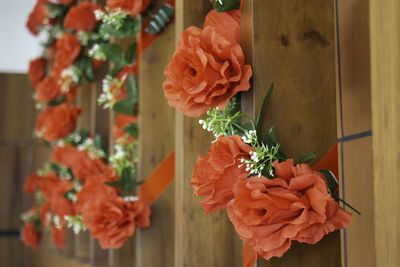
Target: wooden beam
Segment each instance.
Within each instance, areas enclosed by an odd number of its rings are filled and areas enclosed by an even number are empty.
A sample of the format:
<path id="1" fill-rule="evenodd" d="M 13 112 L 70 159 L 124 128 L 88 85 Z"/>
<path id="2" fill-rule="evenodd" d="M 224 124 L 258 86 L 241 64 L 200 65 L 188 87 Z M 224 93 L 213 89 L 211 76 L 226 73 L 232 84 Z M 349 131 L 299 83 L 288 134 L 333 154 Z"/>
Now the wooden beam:
<path id="1" fill-rule="evenodd" d="M 351 0 L 347 1 L 335 1 L 336 12 L 337 74 L 337 120 L 338 128 L 337 135 L 339 139 L 371 130 L 371 101 L 370 68 L 369 7 L 368 1 L 358 0 Z M 342 266 L 375 266 L 374 229 L 373 171 L 372 162 L 372 137 L 366 137 L 339 143 L 340 194 L 342 198 L 362 212 L 361 216 L 354 214 L 352 221 L 346 230 L 342 231 Z M 359 183 L 362 176 L 363 183 Z"/>
<path id="2" fill-rule="evenodd" d="M 264 0 L 245 1 L 242 16 L 242 42 L 248 62 L 253 64 L 253 91 L 244 96 L 243 110 L 253 117 L 257 114 L 263 98 L 272 82 L 276 85 L 263 122 L 263 132 L 274 126 L 283 151 L 296 159 L 306 152 L 311 151 L 317 155 L 316 162 L 336 143 L 335 63 L 334 16 L 333 3 L 328 1 L 284 0 L 280 1 Z M 260 260 L 257 266 L 340 266 L 340 245 L 339 232 L 335 232 L 327 236 L 316 245 L 312 246 L 298 243 L 294 243 L 289 251 L 280 259 Z M 252 34 L 247 33 L 252 29 Z"/>
<path id="3" fill-rule="evenodd" d="M 193 197 L 193 190 L 189 185 L 190 179 L 196 159 L 200 153 L 204 155 L 210 146 L 211 136 L 202 129 L 198 122 L 198 118 L 192 118 L 184 117 L 181 112 L 176 111 L 175 120 L 176 173 L 175 186 L 175 267 L 192 266 L 242 266 L 242 243 L 235 232 L 225 210 L 208 215 L 204 214 L 199 202 L 199 198 Z M 178 0 L 176 3 L 176 35 L 179 36 L 182 31 L 190 26 L 197 26 L 202 27 L 207 12 L 211 10 L 211 5 L 209 1 Z"/>
<path id="4" fill-rule="evenodd" d="M 400 266 L 400 197 L 398 193 L 400 186 L 400 181 L 397 174 L 400 170 L 400 122 L 399 118 L 400 104 L 400 60 L 400 33 L 399 29 L 400 21 L 400 2 L 393 0 L 382 1 L 370 0 L 371 60 L 372 102 L 374 178 L 375 220 L 375 234 L 376 266 L 380 267 L 387 266 Z"/>
<path id="5" fill-rule="evenodd" d="M 142 55 L 140 60 L 139 83 L 139 141 L 138 145 L 139 157 L 138 169 L 140 170 L 140 175 L 139 179 L 145 180 L 174 148 L 174 110 L 167 104 L 162 87 L 165 78 L 163 73 L 166 66 L 169 62 L 175 50 L 175 24 L 171 24 L 160 36 Z M 159 266 L 172 267 L 174 263 L 174 211 L 175 205 L 174 184 L 172 183 L 156 202 L 151 206 L 152 214 L 150 227 L 141 229 L 139 253 L 141 261 L 139 263 L 141 267 L 152 266 Z"/>

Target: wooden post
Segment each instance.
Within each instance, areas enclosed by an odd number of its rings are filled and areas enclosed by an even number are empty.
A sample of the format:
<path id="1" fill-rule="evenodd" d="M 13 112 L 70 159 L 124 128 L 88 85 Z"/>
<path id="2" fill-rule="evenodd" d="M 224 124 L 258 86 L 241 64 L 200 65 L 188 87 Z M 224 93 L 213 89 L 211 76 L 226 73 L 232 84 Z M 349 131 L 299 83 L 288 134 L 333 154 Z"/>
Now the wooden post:
<path id="1" fill-rule="evenodd" d="M 281 1 L 263 0 L 245 1 L 242 16 L 242 42 L 248 62 L 253 64 L 253 91 L 244 96 L 243 110 L 254 117 L 258 111 L 262 100 L 272 82 L 276 85 L 263 122 L 264 134 L 271 126 L 275 127 L 278 139 L 284 152 L 297 160 L 303 154 L 310 151 L 317 155 L 316 163 L 336 143 L 335 61 L 334 16 L 333 3 L 328 1 L 285 0 Z M 340 245 L 339 232 L 337 231 L 327 236 L 317 244 L 312 246 L 293 242 L 291 249 L 280 259 L 274 258 L 269 261 L 260 260 L 257 266 L 340 266 Z"/>
<path id="2" fill-rule="evenodd" d="M 139 83 L 139 141 L 138 145 L 139 155 L 139 160 L 138 167 L 141 180 L 145 180 L 166 157 L 174 148 L 174 109 L 167 105 L 162 87 L 165 78 L 163 73 L 166 66 L 169 62 L 175 50 L 175 23 L 168 26 L 155 42 L 143 53 L 140 60 Z M 156 202 L 151 207 L 152 213 L 151 220 L 151 224 L 149 228 L 140 229 L 140 245 L 138 248 L 138 267 L 155 266 L 172 267 L 174 263 L 174 213 L 175 205 L 174 184 L 172 183 Z"/>
<path id="3" fill-rule="evenodd" d="M 180 112 L 176 110 L 175 121 L 176 172 L 175 185 L 175 267 L 191 266 L 195 267 L 212 266 L 242 266 L 242 243 L 235 232 L 231 224 L 225 211 L 216 212 L 209 215 L 205 215 L 199 203 L 199 199 L 193 196 L 193 190 L 189 185 L 196 159 L 200 153 L 204 155 L 210 146 L 211 136 L 201 128 L 198 122 L 199 118 L 190 118 L 186 117 Z M 209 1 L 178 0 L 176 3 L 176 35 L 179 36 L 182 31 L 190 26 L 197 26 L 202 27 L 206 14 L 212 7 Z"/>
<path id="4" fill-rule="evenodd" d="M 371 104 L 370 63 L 369 6 L 368 1 L 358 0 L 350 0 L 348 1 L 335 1 L 336 7 L 337 78 L 337 113 L 338 129 L 339 149 L 340 192 L 343 199 L 358 209 L 362 214 L 361 216 L 354 214 L 352 221 L 346 230 L 342 231 L 342 266 L 375 266 L 374 217 L 372 146 L 372 139 L 370 135 L 363 136 L 359 134 L 371 131 Z M 354 136 L 349 141 L 348 136 Z"/>
<path id="5" fill-rule="evenodd" d="M 394 0 L 382 1 L 370 0 L 371 53 L 372 109 L 373 140 L 374 184 L 375 214 L 374 218 L 375 232 L 376 266 L 380 267 L 389 266 L 400 266 L 400 198 L 398 192 L 400 185 L 398 174 L 400 170 L 400 122 L 399 118 L 400 106 L 400 75 L 400 34 L 399 30 L 400 20 L 400 3 Z"/>

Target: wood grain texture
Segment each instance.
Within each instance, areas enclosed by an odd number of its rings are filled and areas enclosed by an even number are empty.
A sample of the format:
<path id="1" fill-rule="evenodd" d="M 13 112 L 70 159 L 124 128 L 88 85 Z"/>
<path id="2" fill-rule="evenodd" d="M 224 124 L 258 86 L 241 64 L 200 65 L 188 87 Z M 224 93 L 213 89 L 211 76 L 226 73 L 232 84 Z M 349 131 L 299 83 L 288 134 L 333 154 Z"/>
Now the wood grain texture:
<path id="1" fill-rule="evenodd" d="M 371 130 L 371 97 L 370 74 L 370 49 L 369 26 L 369 5 L 367 1 L 357 0 L 337 1 L 337 30 L 338 35 L 337 44 L 337 72 L 338 76 L 337 91 L 337 104 L 338 138 Z M 374 213 L 373 183 L 372 148 L 372 137 L 344 143 L 339 145 L 340 191 L 341 197 L 362 212 L 361 216 L 354 214 L 351 222 L 346 231 L 342 231 L 342 266 L 375 266 Z M 343 118 L 343 130 L 341 126 L 341 118 Z"/>
<path id="2" fill-rule="evenodd" d="M 12 74 L 0 73 L 0 80 L 0 175 L 0 230 L 5 231 L 17 231 L 22 227 L 23 222 L 20 218 L 20 214 L 31 207 L 31 198 L 23 192 L 23 186 L 25 182 L 25 177 L 31 173 L 33 168 L 33 150 L 32 129 L 34 124 L 36 111 L 32 102 L 29 80 L 26 75 L 20 74 Z M 30 262 L 31 251 L 21 242 L 19 236 L 0 236 L 0 266 L 28 266 Z"/>
<path id="3" fill-rule="evenodd" d="M 338 9 L 338 26 L 340 46 L 341 73 L 341 83 L 343 94 L 342 102 L 343 108 L 343 131 L 345 136 L 359 133 L 365 131 L 371 130 L 372 125 L 371 120 L 371 100 L 370 69 L 370 51 L 369 28 L 369 5 L 368 1 L 358 0 L 351 0 L 347 1 L 337 1 Z M 338 122 L 338 136 L 341 137 L 341 124 Z"/>
<path id="4" fill-rule="evenodd" d="M 275 88 L 271 102 L 266 111 L 263 123 L 263 132 L 274 126 L 283 151 L 296 159 L 309 150 L 317 155 L 316 162 L 336 143 L 335 65 L 334 16 L 333 3 L 326 1 L 287 0 L 283 1 L 259 0 L 254 0 L 244 4 L 242 23 L 245 27 L 242 31 L 242 42 L 247 56 L 252 58 L 246 59 L 249 63 L 253 62 L 253 92 L 248 93 L 245 99 L 243 109 L 250 115 L 254 117 L 258 112 L 262 99 L 273 81 Z M 257 266 L 340 266 L 340 243 L 339 232 L 335 232 L 328 235 L 316 245 L 312 246 L 294 242 L 290 250 L 281 259 L 260 260 Z M 252 35 L 243 32 L 252 27 Z"/>
<path id="5" fill-rule="evenodd" d="M 23 74 L 0 74 L 0 87 L 2 99 L 1 100 L 2 105 L 1 109 L 0 122 L 2 125 L 0 136 L 1 140 L 7 142 L 31 142 L 33 130 L 35 122 L 35 115 L 36 113 L 32 99 L 33 90 L 32 90 L 27 76 Z"/>
<path id="6" fill-rule="evenodd" d="M 175 24 L 170 24 L 160 36 L 142 55 L 140 60 L 139 83 L 139 141 L 138 145 L 139 155 L 139 160 L 138 167 L 141 180 L 145 180 L 174 148 L 174 109 L 167 104 L 162 87 L 165 78 L 163 73 L 166 66 L 169 62 L 175 50 Z M 151 207 L 152 213 L 150 227 L 141 229 L 140 240 L 141 245 L 138 252 L 141 260 L 138 266 L 144 267 L 149 266 L 157 266 L 170 267 L 174 266 L 174 205 L 175 199 L 173 182 L 160 197 Z"/>
<path id="7" fill-rule="evenodd" d="M 393 0 L 384 1 L 370 0 L 371 71 L 372 91 L 372 110 L 374 165 L 375 232 L 376 266 L 380 267 L 387 266 L 400 266 L 400 197 L 398 193 L 400 186 L 400 181 L 397 174 L 400 170 L 400 122 L 399 118 L 400 104 L 400 74 L 400 33 L 399 29 L 400 21 L 400 2 Z"/>
<path id="8" fill-rule="evenodd" d="M 200 267 L 207 266 L 211 267 L 238 266 L 242 266 L 242 244 L 234 230 L 225 211 L 216 212 L 209 215 L 205 215 L 200 205 L 199 199 L 193 196 L 193 189 L 189 185 L 193 170 L 194 163 L 200 153 L 204 155 L 210 146 L 211 136 L 201 128 L 198 122 L 199 118 L 192 118 L 184 117 L 182 113 L 176 110 L 175 121 L 176 172 L 175 187 L 175 267 L 187 266 Z M 211 5 L 209 1 L 176 0 L 176 34 L 177 36 L 186 28 L 190 26 L 202 26 L 206 14 L 211 9 Z"/>

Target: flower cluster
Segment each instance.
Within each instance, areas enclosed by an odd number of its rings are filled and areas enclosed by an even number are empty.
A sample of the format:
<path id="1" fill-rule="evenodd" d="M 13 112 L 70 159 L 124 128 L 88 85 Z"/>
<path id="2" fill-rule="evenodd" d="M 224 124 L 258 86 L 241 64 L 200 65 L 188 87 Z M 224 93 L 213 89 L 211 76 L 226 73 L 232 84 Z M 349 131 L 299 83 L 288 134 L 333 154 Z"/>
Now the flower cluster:
<path id="1" fill-rule="evenodd" d="M 245 65 L 243 52 L 237 38 L 240 34 L 240 16 L 238 11 L 233 11 L 225 13 L 218 13 L 214 11 L 208 13 L 203 29 L 196 27 L 190 27 L 183 32 L 180 36 L 176 51 L 171 61 L 166 68 L 164 73 L 167 78 L 163 85 L 165 97 L 167 98 L 169 105 L 183 112 L 186 116 L 195 117 L 199 116 L 204 113 L 212 107 L 225 108 L 228 104 L 229 99 L 240 92 L 250 90 L 250 85 L 249 81 L 252 75 L 252 71 L 251 66 Z M 228 30 L 222 25 L 229 25 L 230 29 Z M 229 23 L 225 23 L 228 19 Z"/>
<path id="2" fill-rule="evenodd" d="M 44 168 L 29 176 L 24 187 L 26 192 L 34 196 L 34 208 L 23 216 L 25 223 L 23 239 L 26 244 L 34 248 L 38 245 L 43 228 L 50 228 L 53 234 L 53 241 L 62 250 L 65 245 L 65 228 L 72 228 L 75 233 L 88 229 L 93 237 L 97 238 L 103 248 L 120 248 L 126 239 L 134 233 L 136 227 L 146 227 L 150 224 L 149 217 L 151 213 L 149 208 L 140 198 L 131 195 L 137 184 L 135 166 L 137 159 L 136 147 L 137 129 L 137 89 L 136 80 L 131 76 L 137 73 L 136 54 L 136 44 L 126 51 L 119 45 L 111 42 L 111 38 L 137 37 L 141 27 L 139 20 L 133 16 L 145 10 L 149 4 L 148 0 L 124 1 L 107 1 L 106 7 L 86 1 L 61 0 L 55 1 L 38 0 L 29 17 L 27 24 L 28 29 L 36 35 L 41 31 L 47 32 L 48 39 L 43 56 L 31 61 L 29 68 L 29 78 L 34 89 L 34 99 L 41 112 L 37 118 L 35 129 L 36 136 L 42 138 L 53 147 L 52 160 Z M 116 66 L 104 77 L 103 92 L 97 101 L 106 108 L 113 108 L 118 114 L 115 124 L 112 129 L 116 144 L 109 158 L 104 144 L 99 136 L 91 136 L 88 131 L 74 132 L 79 116 L 84 111 L 73 103 L 82 83 L 102 79 L 96 71 L 106 60 Z M 115 211 L 121 216 L 115 218 Z"/>
<path id="3" fill-rule="evenodd" d="M 296 164 L 293 159 L 286 157 L 281 150 L 273 126 L 263 139 L 261 135 L 261 124 L 264 111 L 273 90 L 272 85 L 264 99 L 256 123 L 240 111 L 240 104 L 232 97 L 240 91 L 248 90 L 248 80 L 252 72 L 242 65 L 233 67 L 235 71 L 224 71 L 230 68 L 230 58 L 221 58 L 220 51 L 230 50 L 230 55 L 240 52 L 233 45 L 238 44 L 239 31 L 235 31 L 235 19 L 238 14 L 234 11 L 218 13 L 214 10 L 207 17 L 203 30 L 191 27 L 182 33 L 178 48 L 172 61 L 165 71 L 167 78 L 164 88 L 169 104 L 180 110 L 187 116 L 197 116 L 206 111 L 207 117 L 199 121 L 204 129 L 213 133 L 215 138 L 206 156 L 199 156 L 196 162 L 190 184 L 194 187 L 194 195 L 202 197 L 200 203 L 206 214 L 226 208 L 230 219 L 239 235 L 259 255 L 265 258 L 280 257 L 289 249 L 293 241 L 315 244 L 332 231 L 346 227 L 351 219 L 351 214 L 345 211 L 337 202 L 338 198 L 328 186 L 332 177 L 325 176 L 325 170 L 315 171 L 305 162 L 315 156 L 310 152 Z M 232 74 L 235 82 L 231 83 L 230 76 L 219 77 L 223 73 Z M 221 7 L 225 4 L 218 0 L 214 5 Z M 234 62 L 241 62 L 243 57 L 239 56 Z M 218 47 L 218 51 L 213 51 L 210 47 Z M 225 67 L 223 72 L 216 65 Z M 213 46 L 208 43 L 209 39 L 213 41 Z M 233 26 L 227 30 L 226 25 Z M 219 71 L 218 75 L 212 71 Z"/>

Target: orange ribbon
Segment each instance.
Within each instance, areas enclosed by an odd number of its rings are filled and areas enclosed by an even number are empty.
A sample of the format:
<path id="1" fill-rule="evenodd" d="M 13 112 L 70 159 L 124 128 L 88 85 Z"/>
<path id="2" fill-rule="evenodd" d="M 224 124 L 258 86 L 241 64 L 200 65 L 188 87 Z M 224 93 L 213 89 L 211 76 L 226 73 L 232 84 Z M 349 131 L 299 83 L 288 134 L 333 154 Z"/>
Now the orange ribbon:
<path id="1" fill-rule="evenodd" d="M 337 178 L 338 172 L 338 151 L 337 144 L 335 144 L 329 152 L 314 166 L 314 170 L 323 169 L 330 170 Z M 260 257 L 256 251 L 250 246 L 246 243 L 245 242 L 243 249 L 243 267 L 253 267 L 257 260 Z"/>
<path id="2" fill-rule="evenodd" d="M 175 178 L 175 151 L 172 151 L 154 171 L 146 180 L 140 187 L 139 195 L 139 199 L 149 206 L 150 206 L 156 201 Z"/>

